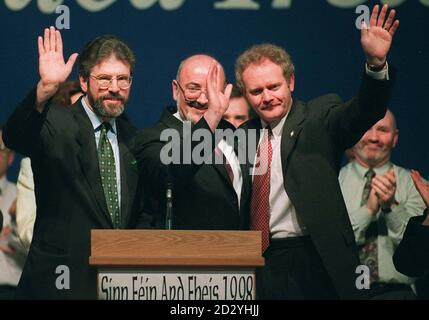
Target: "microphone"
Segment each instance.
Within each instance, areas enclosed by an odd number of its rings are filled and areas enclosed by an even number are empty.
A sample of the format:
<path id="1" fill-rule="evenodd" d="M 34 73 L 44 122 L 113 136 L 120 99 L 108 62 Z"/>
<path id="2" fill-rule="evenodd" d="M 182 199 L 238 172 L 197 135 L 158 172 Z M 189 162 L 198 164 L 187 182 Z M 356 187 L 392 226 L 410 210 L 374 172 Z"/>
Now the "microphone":
<path id="1" fill-rule="evenodd" d="M 173 188 L 173 184 L 172 182 L 168 182 L 166 188 L 166 214 L 165 229 L 168 230 L 172 230 L 173 210 L 172 206 Z"/>

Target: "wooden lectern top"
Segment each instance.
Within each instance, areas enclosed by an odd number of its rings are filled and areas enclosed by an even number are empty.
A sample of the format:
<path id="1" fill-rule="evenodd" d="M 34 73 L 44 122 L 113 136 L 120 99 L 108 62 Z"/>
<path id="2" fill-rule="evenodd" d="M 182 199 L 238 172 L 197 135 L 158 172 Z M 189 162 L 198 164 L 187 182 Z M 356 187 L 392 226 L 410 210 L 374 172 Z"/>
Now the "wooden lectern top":
<path id="1" fill-rule="evenodd" d="M 98 267 L 109 266 L 121 266 L 125 267 L 144 266 L 154 266 L 158 267 L 167 266 L 200 267 L 202 266 L 211 267 L 260 267 L 264 265 L 264 260 L 261 253 L 261 231 L 202 231 L 180 230 L 91 230 L 91 251 L 90 264 Z"/>

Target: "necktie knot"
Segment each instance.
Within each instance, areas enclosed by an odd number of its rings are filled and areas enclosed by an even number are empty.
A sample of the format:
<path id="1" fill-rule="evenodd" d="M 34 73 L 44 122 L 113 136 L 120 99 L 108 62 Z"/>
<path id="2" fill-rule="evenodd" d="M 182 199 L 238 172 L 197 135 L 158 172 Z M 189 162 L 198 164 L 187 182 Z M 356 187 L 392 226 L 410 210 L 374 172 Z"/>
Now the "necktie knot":
<path id="1" fill-rule="evenodd" d="M 111 130 L 112 130 L 112 128 L 111 124 L 107 122 L 103 122 L 99 127 L 102 135 L 105 134 Z"/>
<path id="2" fill-rule="evenodd" d="M 264 128 L 266 129 L 266 133 L 268 137 L 269 139 L 270 137 L 270 140 L 273 135 L 273 133 L 270 125 L 268 125 Z"/>
<path id="3" fill-rule="evenodd" d="M 369 169 L 365 174 L 365 177 L 368 182 L 368 180 L 371 181 L 374 177 L 376 175 L 374 170 L 373 169 Z"/>
<path id="4" fill-rule="evenodd" d="M 365 183 L 362 194 L 361 202 L 361 206 L 366 205 L 366 204 L 368 200 L 371 189 L 371 182 L 375 175 L 375 173 L 373 169 L 369 169 L 365 174 L 364 176 L 365 178 Z"/>

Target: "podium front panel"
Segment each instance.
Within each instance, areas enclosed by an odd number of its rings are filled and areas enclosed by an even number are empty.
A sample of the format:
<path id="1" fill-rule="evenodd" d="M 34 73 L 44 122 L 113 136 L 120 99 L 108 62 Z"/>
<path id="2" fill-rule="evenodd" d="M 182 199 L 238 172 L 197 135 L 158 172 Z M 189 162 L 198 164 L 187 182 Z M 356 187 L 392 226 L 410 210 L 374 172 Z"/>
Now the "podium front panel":
<path id="1" fill-rule="evenodd" d="M 255 300 L 255 273 L 254 269 L 241 269 L 237 270 L 225 269 L 211 269 L 199 270 L 187 269 L 179 270 L 175 268 L 174 270 L 145 269 L 99 269 L 97 281 L 98 293 L 98 298 L 102 300 Z"/>

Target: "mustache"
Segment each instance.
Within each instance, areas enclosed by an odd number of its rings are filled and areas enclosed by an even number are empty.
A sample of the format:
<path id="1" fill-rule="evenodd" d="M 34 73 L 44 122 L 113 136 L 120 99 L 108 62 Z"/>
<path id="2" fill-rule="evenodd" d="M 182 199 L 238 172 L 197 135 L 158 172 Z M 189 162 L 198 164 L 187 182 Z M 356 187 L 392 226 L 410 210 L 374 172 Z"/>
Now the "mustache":
<path id="1" fill-rule="evenodd" d="M 269 103 L 265 105 L 263 105 L 261 109 L 263 110 L 268 109 L 272 107 L 280 105 L 277 103 L 272 102 L 274 103 Z"/>
<path id="2" fill-rule="evenodd" d="M 191 107 L 198 109 L 208 109 L 208 103 L 203 104 L 198 102 L 199 101 L 187 101 L 187 104 Z"/>
<path id="3" fill-rule="evenodd" d="M 111 94 L 101 97 L 102 100 L 118 100 L 123 102 L 125 99 L 124 97 L 119 94 Z"/>

